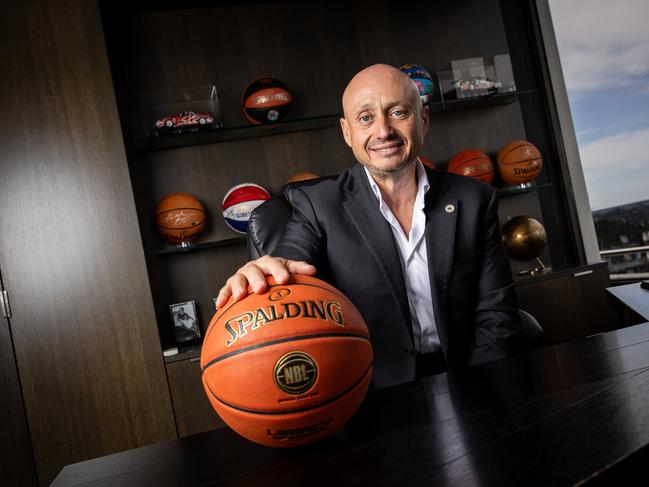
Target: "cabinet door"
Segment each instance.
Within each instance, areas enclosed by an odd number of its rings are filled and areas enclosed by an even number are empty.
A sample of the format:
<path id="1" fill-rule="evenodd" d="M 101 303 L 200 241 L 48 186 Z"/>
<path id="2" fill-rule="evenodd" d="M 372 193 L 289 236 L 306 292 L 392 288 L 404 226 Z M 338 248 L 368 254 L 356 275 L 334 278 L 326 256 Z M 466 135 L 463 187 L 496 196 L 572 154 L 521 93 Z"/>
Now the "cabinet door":
<path id="1" fill-rule="evenodd" d="M 225 426 L 225 424 L 215 412 L 205 394 L 201 379 L 201 371 L 198 357 L 167 364 L 167 371 L 179 436 L 185 436 Z"/>
<path id="2" fill-rule="evenodd" d="M 600 265 L 564 272 L 538 280 L 530 279 L 517 282 L 517 289 L 520 308 L 532 314 L 539 322 L 544 330 L 544 345 L 548 346 L 582 337 L 619 328 L 619 322 L 607 302 L 606 289 L 610 284 L 608 269 L 605 265 Z"/>
<path id="3" fill-rule="evenodd" d="M 20 387 L 15 361 L 11 336 L 8 319 L 3 316 L 3 296 L 0 295 L 0 411 L 2 411 L 3 419 L 0 424 L 0 476 L 3 485 L 13 487 L 28 487 L 36 485 L 36 477 Z M 2 291 L 2 281 L 0 276 L 0 294 Z"/>
<path id="4" fill-rule="evenodd" d="M 0 80 L 0 266 L 12 306 L 11 330 L 39 482 L 48 486 L 63 465 L 176 437 L 170 399 L 148 282 L 97 2 L 80 0 L 46 1 L 29 0 L 5 4 L 0 19 L 0 58 L 4 73 Z"/>

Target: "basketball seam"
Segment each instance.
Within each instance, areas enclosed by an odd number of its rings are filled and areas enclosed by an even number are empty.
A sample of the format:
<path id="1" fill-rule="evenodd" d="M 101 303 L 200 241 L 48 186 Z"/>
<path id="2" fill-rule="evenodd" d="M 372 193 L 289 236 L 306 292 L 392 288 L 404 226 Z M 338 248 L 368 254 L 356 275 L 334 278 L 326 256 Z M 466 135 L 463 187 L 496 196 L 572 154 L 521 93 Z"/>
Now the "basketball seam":
<path id="1" fill-rule="evenodd" d="M 323 407 L 339 399 L 355 389 L 366 377 L 372 368 L 373 363 L 370 363 L 368 367 L 358 380 L 348 388 L 337 395 L 321 403 L 299 409 L 276 411 L 257 411 L 235 406 L 219 398 L 212 390 L 208 383 L 208 390 L 213 397 L 222 404 L 232 409 L 242 412 L 258 415 L 279 415 L 292 414 L 311 410 Z"/>
<path id="2" fill-rule="evenodd" d="M 204 221 L 203 221 L 194 225 L 183 227 L 174 227 L 158 226 L 159 231 L 160 230 L 185 230 L 194 229 L 204 223 Z"/>
<path id="3" fill-rule="evenodd" d="M 476 157 L 466 160 L 463 161 L 458 164 L 459 165 L 468 163 L 473 161 L 480 160 L 485 160 L 485 158 L 483 157 Z"/>
<path id="4" fill-rule="evenodd" d="M 486 161 L 484 162 L 488 161 L 482 157 L 475 157 L 477 158 L 470 159 L 466 161 L 464 161 L 453 166 L 451 160 L 451 163 L 449 163 L 449 167 L 451 167 L 451 171 L 462 168 L 466 165 L 474 161 Z M 489 162 L 491 165 L 493 170 L 493 163 L 489 158 Z M 488 168 L 487 171 L 489 171 L 490 172 Z"/>
<path id="5" fill-rule="evenodd" d="M 168 212 L 176 211 L 181 210 L 190 210 L 199 211 L 205 214 L 205 210 L 203 209 L 188 207 L 181 207 L 179 208 L 175 208 L 164 210 L 162 210 L 156 213 L 156 216 L 158 216 Z"/>
<path id="6" fill-rule="evenodd" d="M 526 142 L 522 142 L 518 144 L 511 148 L 501 155 L 499 154 L 500 158 L 499 156 L 498 159 L 503 159 L 513 151 L 527 144 Z"/>
<path id="7" fill-rule="evenodd" d="M 231 357 L 254 350 L 268 346 L 306 339 L 323 338 L 343 337 L 364 339 L 369 342 L 369 338 L 363 335 L 352 333 L 346 333 L 340 332 L 334 333 L 328 332 L 330 333 L 322 333 L 296 336 L 273 340 L 242 348 L 219 356 L 211 360 L 202 368 L 203 372 L 212 365 L 216 363 Z"/>
<path id="8" fill-rule="evenodd" d="M 534 158 L 521 160 L 510 162 L 501 162 L 500 165 L 503 166 L 507 166 L 521 163 L 525 162 L 536 161 L 541 160 L 541 157 L 536 157 Z"/>

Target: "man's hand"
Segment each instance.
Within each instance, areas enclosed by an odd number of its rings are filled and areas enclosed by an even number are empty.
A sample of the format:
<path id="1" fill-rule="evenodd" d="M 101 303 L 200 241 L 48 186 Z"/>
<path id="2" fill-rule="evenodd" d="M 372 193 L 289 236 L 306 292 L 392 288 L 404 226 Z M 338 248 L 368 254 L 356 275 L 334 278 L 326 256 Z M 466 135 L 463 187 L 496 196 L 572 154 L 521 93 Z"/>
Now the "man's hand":
<path id="1" fill-rule="evenodd" d="M 315 275 L 316 271 L 315 267 L 303 261 L 295 261 L 277 257 L 266 255 L 246 264 L 227 280 L 225 285 L 219 292 L 216 304 L 217 308 L 222 307 L 231 295 L 237 301 L 247 296 L 249 284 L 254 293 L 262 293 L 267 289 L 266 276 L 271 275 L 278 284 L 283 284 L 287 282 L 291 273 L 310 275 Z"/>

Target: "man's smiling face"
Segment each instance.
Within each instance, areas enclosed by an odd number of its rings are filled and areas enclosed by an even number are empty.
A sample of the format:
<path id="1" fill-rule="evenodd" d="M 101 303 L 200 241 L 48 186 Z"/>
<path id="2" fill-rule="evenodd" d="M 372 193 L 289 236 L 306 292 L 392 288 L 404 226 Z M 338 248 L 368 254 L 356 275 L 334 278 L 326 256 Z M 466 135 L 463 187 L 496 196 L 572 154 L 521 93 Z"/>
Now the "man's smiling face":
<path id="1" fill-rule="evenodd" d="M 351 80 L 343 96 L 344 118 L 340 121 L 346 143 L 350 146 L 357 160 L 368 168 L 373 175 L 384 177 L 400 172 L 415 161 L 421 149 L 429 121 L 427 108 L 422 108 L 417 87 L 407 75 L 393 67 L 385 65 L 374 65 L 362 71 Z"/>

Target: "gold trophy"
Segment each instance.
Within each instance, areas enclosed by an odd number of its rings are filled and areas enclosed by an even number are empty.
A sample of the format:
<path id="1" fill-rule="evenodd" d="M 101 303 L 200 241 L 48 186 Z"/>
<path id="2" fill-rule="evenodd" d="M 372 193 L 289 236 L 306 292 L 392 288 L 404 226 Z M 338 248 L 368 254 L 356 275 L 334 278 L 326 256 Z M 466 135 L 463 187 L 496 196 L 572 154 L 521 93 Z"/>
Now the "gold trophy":
<path id="1" fill-rule="evenodd" d="M 520 215 L 508 220 L 502 227 L 501 232 L 506 252 L 513 259 L 521 261 L 525 261 L 535 259 L 539 266 L 517 273 L 522 276 L 527 275 L 534 275 L 552 270 L 544 264 L 539 257 L 545 248 L 547 241 L 547 235 L 544 227 L 539 221 L 529 216 Z"/>

